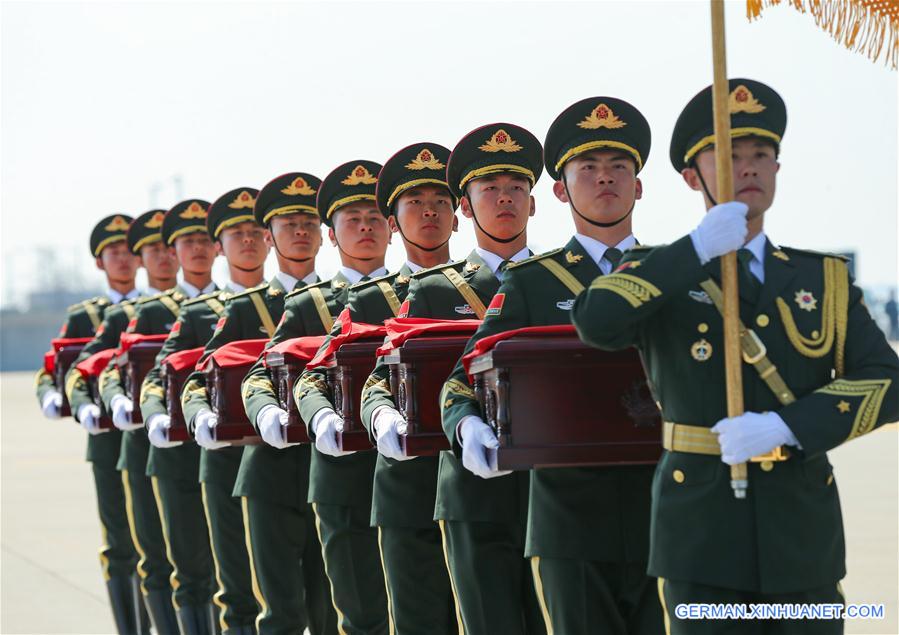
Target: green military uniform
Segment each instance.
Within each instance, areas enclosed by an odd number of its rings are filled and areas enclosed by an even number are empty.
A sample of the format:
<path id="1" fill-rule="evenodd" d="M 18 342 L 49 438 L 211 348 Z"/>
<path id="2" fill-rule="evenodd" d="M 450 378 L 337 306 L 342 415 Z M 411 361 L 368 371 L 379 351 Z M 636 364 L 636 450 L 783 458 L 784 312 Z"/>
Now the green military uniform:
<path id="1" fill-rule="evenodd" d="M 137 607 L 136 569 L 137 555 L 131 540 L 125 508 L 124 490 L 115 468 L 120 442 L 121 432 L 114 430 L 98 435 L 88 435 L 88 459 L 92 463 L 103 542 L 99 552 L 103 572 L 118 633 L 129 633 L 136 629 L 135 614 Z M 94 336 L 101 326 L 105 315 L 116 306 L 107 297 L 95 297 L 68 308 L 65 322 L 58 337 L 79 338 Z M 125 232 L 132 218 L 121 215 L 113 215 L 102 219 L 92 231 L 90 243 L 92 257 L 98 257 L 105 246 L 127 239 Z M 37 396 L 40 404 L 48 392 L 65 390 L 63 386 L 56 386 L 54 378 L 42 369 L 35 378 Z M 127 318 L 123 312 L 123 328 Z M 73 417 L 77 408 L 72 406 Z"/>
<path id="2" fill-rule="evenodd" d="M 747 498 L 737 500 L 731 490 L 729 467 L 722 462 L 718 436 L 708 430 L 727 415 L 720 296 L 720 259 L 701 265 L 689 235 L 668 245 L 632 251 L 614 274 L 597 280 L 575 302 L 572 318 L 585 342 L 610 350 L 636 346 L 643 356 L 647 373 L 664 420 L 663 452 L 653 482 L 649 574 L 660 577 L 659 592 L 669 610 L 671 633 L 842 633 L 842 620 L 755 622 L 751 620 L 678 620 L 672 613 L 676 603 L 843 602 L 837 585 L 845 573 L 845 550 L 839 496 L 826 451 L 899 417 L 899 362 L 871 317 L 841 258 L 795 249 L 777 248 L 762 236 L 764 280 L 755 291 L 747 273 L 740 285 L 740 320 L 765 345 L 744 347 L 743 389 L 746 412 L 776 412 L 802 447 L 789 447 L 787 460 L 749 462 Z M 784 103 L 770 87 L 749 80 L 730 80 L 732 136 L 754 136 L 780 143 L 786 119 Z M 671 145 L 672 163 L 681 171 L 696 153 L 713 143 L 710 87 L 695 97 L 679 118 Z"/>
<path id="3" fill-rule="evenodd" d="M 417 487 L 406 481 L 402 494 L 415 497 L 416 523 L 424 523 L 420 508 L 434 500 L 433 518 L 437 520 L 442 533 L 444 554 L 458 610 L 457 619 L 466 633 L 543 633 L 543 626 L 530 574 L 523 559 L 528 486 L 525 475 L 515 474 L 503 479 L 483 480 L 464 469 L 459 459 L 450 452 L 441 452 L 435 474 Z M 492 268 L 474 250 L 465 260 L 417 272 L 411 277 L 410 288 L 402 315 L 438 319 L 461 319 L 481 317 L 500 284 Z M 525 176 L 533 186 L 542 170 L 540 143 L 527 131 L 511 124 L 496 124 L 477 129 L 460 141 L 448 162 L 447 182 L 456 198 L 464 195 L 465 184 L 471 179 L 496 173 L 509 172 Z M 363 416 L 368 422 L 379 405 L 395 407 L 387 387 L 388 370 L 385 364 L 378 364 L 365 397 Z M 408 462 L 410 471 L 415 463 L 434 469 L 433 460 L 421 457 Z M 384 484 L 398 485 L 385 474 Z"/>
<path id="4" fill-rule="evenodd" d="M 222 587 L 220 599 L 228 607 L 223 618 L 231 629 L 254 622 L 261 633 L 301 631 L 308 625 L 314 635 L 331 632 L 336 622 L 311 514 L 307 512 L 305 480 L 308 474 L 309 448 L 290 448 L 282 452 L 263 444 L 244 447 L 202 451 L 200 471 Z M 234 341 L 272 336 L 284 311 L 287 290 L 277 276 L 270 283 L 232 296 L 226 304 L 225 314 L 208 344 L 201 361 L 222 345 Z M 240 196 L 243 189 L 251 193 L 255 220 L 266 226 L 274 215 L 314 212 L 315 193 L 321 181 L 306 173 L 291 173 L 273 180 L 260 192 L 245 187 L 220 197 L 223 205 Z M 195 427 L 197 414 L 211 408 L 203 372 L 194 372 L 188 379 L 181 397 L 186 420 Z M 249 606 L 252 591 L 262 610 Z M 303 288 L 310 280 L 296 282 L 296 288 Z"/>
<path id="5" fill-rule="evenodd" d="M 651 466 L 603 468 L 593 467 L 531 470 L 526 555 L 530 560 L 548 631 L 570 634 L 599 632 L 654 634 L 663 628 L 661 608 L 654 592 L 655 586 L 645 574 L 648 550 Z M 573 299 L 601 273 L 600 260 L 609 272 L 621 256 L 618 248 L 632 244 L 631 237 L 599 255 L 602 242 L 578 235 L 563 248 L 509 266 L 495 301 L 482 325 L 467 345 L 466 353 L 482 338 L 518 328 L 569 323 Z M 550 127 L 545 146 L 545 162 L 549 176 L 564 183 L 564 163 L 584 153 L 599 150 L 620 150 L 633 158 L 637 173 L 645 163 L 650 149 L 650 127 L 641 113 L 627 102 L 611 97 L 595 97 L 581 100 L 561 113 Z M 481 413 L 460 360 L 447 383 L 443 420 L 449 435 L 464 417 Z M 593 255 L 584 248 L 585 242 L 598 249 Z M 453 435 L 455 453 L 462 451 Z"/>
<path id="6" fill-rule="evenodd" d="M 198 477 L 200 448 L 194 443 L 182 443 L 175 447 L 161 448 L 150 445 L 146 463 L 146 475 L 150 477 L 164 533 L 168 556 L 174 567 L 173 598 L 182 635 L 206 633 L 214 630 L 215 621 L 211 602 L 214 584 L 212 558 Z M 170 354 L 204 345 L 212 335 L 214 325 L 224 311 L 222 292 L 216 291 L 182 303 L 175 322 L 156 360 L 156 364 L 148 373 L 141 387 L 140 404 L 144 423 L 148 430 L 153 416 L 167 415 L 160 363 Z M 165 216 L 162 226 L 162 240 L 172 246 L 178 237 L 201 232 L 207 234 L 207 200 L 189 199 L 176 204 Z"/>
<path id="7" fill-rule="evenodd" d="M 292 491 L 288 473 L 278 480 L 281 492 L 304 496 L 314 507 L 315 521 L 336 614 L 336 629 L 348 633 L 387 633 L 386 601 L 376 539 L 369 525 L 369 509 L 371 498 L 371 480 L 376 454 L 373 450 L 338 458 L 325 455 L 307 444 L 280 450 L 266 444 L 255 449 L 261 457 L 285 455 L 298 457 L 292 468 L 301 474 L 292 477 L 298 490 Z M 349 293 L 349 278 L 339 272 L 331 281 L 309 286 L 288 296 L 283 317 L 269 346 L 297 337 L 323 335 L 330 333 L 335 317 L 345 308 Z M 344 204 L 374 198 L 374 183 L 381 166 L 373 162 L 359 160 L 342 165 L 331 172 L 322 182 L 317 195 L 316 205 L 325 223 L 331 225 L 333 214 Z M 248 416 L 255 423 L 264 406 L 278 406 L 268 371 L 260 360 L 249 373 L 243 385 L 244 402 Z M 254 513 L 253 484 L 261 480 L 259 473 L 245 472 L 242 464 L 243 487 L 249 498 L 250 516 L 263 523 L 268 510 L 260 505 Z M 300 408 L 304 408 L 302 397 L 295 391 Z M 275 536 L 270 536 L 266 544 L 274 545 Z M 240 477 L 235 492 L 241 491 Z M 276 549 L 275 558 L 284 556 Z M 252 538 L 254 527 L 251 522 L 250 531 Z M 297 381 L 297 389 L 304 383 Z"/>
<path id="8" fill-rule="evenodd" d="M 144 476 L 145 458 L 137 471 L 132 474 L 124 466 L 129 453 L 134 455 L 135 445 L 128 440 L 135 432 L 118 433 L 117 429 L 91 439 L 115 434 L 119 436 L 118 447 L 88 448 L 89 457 L 98 450 L 121 473 L 119 477 L 124 489 L 125 504 L 132 541 L 140 557 L 137 566 L 144 603 L 153 624 L 160 633 L 177 632 L 176 620 L 171 601 L 171 588 L 169 578 L 173 570 L 166 557 L 164 541 L 149 480 Z M 118 347 L 120 335 L 136 320 L 138 307 L 145 298 L 133 303 L 123 303 L 107 313 L 94 341 L 88 344 L 82 352 L 79 361 L 99 351 Z M 164 210 L 152 210 L 137 217 L 130 225 L 127 234 L 129 247 L 133 253 L 138 254 L 142 246 L 161 240 L 161 227 Z M 75 412 L 82 405 L 91 402 L 87 384 L 74 368 L 68 373 L 66 381 L 70 404 Z M 101 374 L 99 380 L 100 399 L 106 407 L 109 401 L 104 398 L 105 383 L 114 375 L 109 365 Z"/>
<path id="9" fill-rule="evenodd" d="M 433 518 L 437 457 L 424 457 L 404 462 L 378 454 L 375 465 L 370 514 L 370 524 L 378 529 L 378 540 L 385 577 L 390 622 L 394 633 L 429 633 L 435 635 L 458 632 L 451 588 L 445 565 L 439 530 Z M 407 189 L 425 184 L 447 187 L 444 168 L 450 152 L 439 144 L 417 143 L 401 150 L 387 161 L 379 174 L 375 195 L 380 209 L 387 216 L 395 212 L 394 201 Z M 347 306 L 354 322 L 377 324 L 396 315 L 407 294 L 412 270 L 407 263 L 398 273 L 353 285 Z M 333 408 L 323 371 L 307 371 L 300 411 L 306 421 L 311 421 L 313 415 L 323 408 Z M 371 412 L 363 402 L 363 422 L 371 432 Z M 381 381 L 379 376 L 368 383 Z M 338 324 L 331 333 L 339 331 Z"/>

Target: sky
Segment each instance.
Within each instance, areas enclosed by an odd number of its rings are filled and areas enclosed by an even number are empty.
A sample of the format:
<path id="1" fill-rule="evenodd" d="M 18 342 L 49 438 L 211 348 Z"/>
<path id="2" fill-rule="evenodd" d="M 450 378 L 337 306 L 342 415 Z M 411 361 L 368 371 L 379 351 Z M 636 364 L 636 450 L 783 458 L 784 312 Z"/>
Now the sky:
<path id="1" fill-rule="evenodd" d="M 695 228 L 705 211 L 700 196 L 688 189 L 667 159 L 672 127 L 682 108 L 712 77 L 709 9 L 706 1 L 472 2 L 331 2 L 3 2 L 0 11 L 0 298 L 5 306 L 20 302 L 34 286 L 102 286 L 87 248 L 90 229 L 103 216 L 114 213 L 136 214 L 192 196 L 212 200 L 236 186 L 257 187 L 287 171 L 307 171 L 322 177 L 342 162 L 363 158 L 381 162 L 407 144 L 429 140 L 451 147 L 468 131 L 483 124 L 505 120 L 526 127 L 542 140 L 552 120 L 567 106 L 584 97 L 609 95 L 628 100 L 643 112 L 653 129 L 652 150 L 641 176 L 645 192 L 634 213 L 634 233 L 643 244 L 668 243 Z M 766 233 L 777 244 L 823 251 L 856 251 L 856 274 L 864 286 L 897 284 L 897 72 L 843 48 L 789 5 L 766 9 L 759 21 L 747 22 L 743 0 L 726 4 L 729 76 L 763 80 L 784 96 L 788 115 L 775 203 L 766 216 Z M 528 232 L 530 245 L 537 252 L 563 245 L 574 231 L 570 211 L 554 197 L 546 174 L 536 186 L 537 213 Z M 452 256 L 462 259 L 475 244 L 470 222 L 460 216 L 460 230 L 451 243 Z M 316 267 L 325 278 L 338 269 L 337 251 L 325 242 Z M 396 239 L 388 251 L 387 266 L 394 270 L 404 261 L 401 244 Z M 225 263 L 217 263 L 215 278 L 225 283 Z M 272 256 L 266 273 L 275 273 Z"/>

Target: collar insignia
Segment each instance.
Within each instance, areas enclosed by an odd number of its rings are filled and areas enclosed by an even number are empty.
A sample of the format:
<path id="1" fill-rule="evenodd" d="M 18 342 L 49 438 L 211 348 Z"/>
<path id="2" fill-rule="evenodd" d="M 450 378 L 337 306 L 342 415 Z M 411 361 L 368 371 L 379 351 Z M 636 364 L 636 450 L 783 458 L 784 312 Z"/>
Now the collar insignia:
<path id="1" fill-rule="evenodd" d="M 480 264 L 472 262 L 467 262 L 464 268 L 465 273 L 466 272 L 474 272 L 478 270 L 481 266 Z"/>
<path id="2" fill-rule="evenodd" d="M 404 166 L 410 170 L 421 170 L 426 169 L 437 170 L 445 168 L 445 165 L 436 158 L 431 151 L 424 147 L 418 154 L 414 160 Z"/>
<path id="3" fill-rule="evenodd" d="M 232 202 L 228 204 L 228 208 L 235 209 L 253 208 L 255 203 L 255 198 L 248 191 L 242 191 Z"/>
<path id="4" fill-rule="evenodd" d="M 738 113 L 758 114 L 767 108 L 757 100 L 755 98 L 747 87 L 741 84 L 736 87 L 731 93 L 729 97 L 729 113 L 732 115 Z"/>
<path id="5" fill-rule="evenodd" d="M 570 264 L 574 264 L 579 263 L 583 259 L 583 255 L 579 254 L 575 254 L 568 250 L 565 254 L 566 263 Z"/>
<path id="6" fill-rule="evenodd" d="M 789 261 L 790 259 L 788 255 L 782 251 L 781 250 L 777 250 L 772 252 L 772 256 L 784 261 Z"/>
<path id="7" fill-rule="evenodd" d="M 297 177 L 286 187 L 280 190 L 283 194 L 291 196 L 301 195 L 306 196 L 310 196 L 316 193 L 316 190 L 309 185 L 303 177 Z"/>
<path id="8" fill-rule="evenodd" d="M 401 285 L 407 284 L 410 280 L 410 278 L 405 276 L 398 276 L 396 280 L 396 284 Z"/>
<path id="9" fill-rule="evenodd" d="M 343 281 L 335 281 L 333 286 L 337 289 L 342 289 L 346 287 L 347 283 Z"/>
<path id="10" fill-rule="evenodd" d="M 512 153 L 522 150 L 522 146 L 518 145 L 505 130 L 501 129 L 493 134 L 483 145 L 479 146 L 479 149 L 485 152 L 493 153 L 502 151 Z"/>
<path id="11" fill-rule="evenodd" d="M 557 308 L 564 311 L 570 311 L 572 308 L 575 301 L 574 298 L 563 301 L 557 302 L 556 305 Z"/>
<path id="12" fill-rule="evenodd" d="M 611 108 L 604 103 L 599 103 L 585 119 L 578 123 L 578 127 L 585 129 L 593 130 L 601 128 L 616 129 L 626 126 L 627 124 L 614 114 Z"/>
<path id="13" fill-rule="evenodd" d="M 340 182 L 344 185 L 353 186 L 362 184 L 365 185 L 369 185 L 377 183 L 377 178 L 371 174 L 369 170 L 362 165 L 358 165 L 345 179 Z"/>

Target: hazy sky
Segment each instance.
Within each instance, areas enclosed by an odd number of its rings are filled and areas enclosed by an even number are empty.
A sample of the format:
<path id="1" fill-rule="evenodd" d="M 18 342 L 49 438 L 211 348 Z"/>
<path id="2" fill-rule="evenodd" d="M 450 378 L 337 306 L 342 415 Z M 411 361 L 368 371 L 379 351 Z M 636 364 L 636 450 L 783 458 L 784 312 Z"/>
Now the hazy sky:
<path id="1" fill-rule="evenodd" d="M 467 131 L 500 119 L 530 128 L 541 140 L 554 117 L 576 99 L 609 94 L 630 101 L 646 115 L 653 129 L 653 147 L 642 177 L 645 192 L 634 213 L 635 235 L 644 243 L 669 242 L 693 228 L 702 216 L 701 198 L 684 184 L 667 159 L 671 128 L 684 103 L 712 80 L 708 2 L 492 2 L 95 3 L 3 2 L 2 7 L 0 211 L 3 301 L 16 300 L 43 276 L 38 248 L 55 249 L 73 281 L 100 282 L 86 249 L 90 228 L 103 214 L 136 213 L 177 203 L 177 176 L 183 195 L 212 199 L 237 186 L 259 187 L 278 174 L 297 169 L 323 176 L 341 162 L 363 157 L 381 162 L 406 144 L 428 140 L 452 147 Z M 897 276 L 897 73 L 839 46 L 807 17 L 784 5 L 766 11 L 758 22 L 747 23 L 743 0 L 727 6 L 729 74 L 766 81 L 783 95 L 789 111 L 776 199 L 765 226 L 775 243 L 820 250 L 857 250 L 859 279 L 865 285 L 895 284 Z M 574 230 L 569 210 L 554 198 L 545 174 L 536 187 L 537 213 L 529 233 L 532 247 L 539 252 L 563 244 Z M 471 224 L 460 216 L 460 230 L 452 245 L 453 257 L 464 257 L 474 244 Z M 336 252 L 327 244 L 319 257 L 318 271 L 327 277 L 337 269 Z M 393 269 L 404 260 L 396 240 L 387 254 Z"/>

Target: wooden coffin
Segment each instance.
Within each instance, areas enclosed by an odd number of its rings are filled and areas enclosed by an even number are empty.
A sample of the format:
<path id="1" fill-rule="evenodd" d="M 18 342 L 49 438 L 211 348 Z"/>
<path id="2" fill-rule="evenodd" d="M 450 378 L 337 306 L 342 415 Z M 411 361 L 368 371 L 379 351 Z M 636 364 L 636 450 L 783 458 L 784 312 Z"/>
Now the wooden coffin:
<path id="1" fill-rule="evenodd" d="M 266 364 L 269 369 L 280 407 L 288 412 L 288 423 L 282 426 L 284 441 L 292 443 L 306 443 L 310 442 L 306 426 L 301 417 L 293 395 L 294 383 L 298 381 L 306 366 L 306 360 L 300 360 L 293 356 L 279 351 L 273 351 L 266 354 Z"/>
<path id="2" fill-rule="evenodd" d="M 53 369 L 56 386 L 59 387 L 63 400 L 61 412 L 61 417 L 72 416 L 71 410 L 66 393 L 64 389 L 66 375 L 84 348 L 85 344 L 73 344 L 62 346 L 55 354 L 54 365 Z"/>
<path id="3" fill-rule="evenodd" d="M 181 394 L 188 377 L 194 370 L 194 366 L 189 366 L 176 370 L 169 361 L 162 364 L 162 378 L 164 383 L 166 408 L 172 424 L 167 431 L 167 440 L 172 441 L 185 441 L 190 440 L 191 436 L 184 418 L 181 402 Z"/>
<path id="4" fill-rule="evenodd" d="M 226 441 L 234 445 L 260 444 L 261 440 L 247 417 L 241 396 L 241 383 L 253 364 L 251 363 L 224 367 L 219 365 L 213 357 L 208 360 L 209 367 L 206 371 L 208 389 L 212 407 L 218 418 L 218 422 L 213 429 L 213 436 L 216 441 Z"/>
<path id="5" fill-rule="evenodd" d="M 99 385 L 99 376 L 91 376 L 87 378 L 87 383 L 90 397 L 92 402 L 99 407 L 100 411 L 99 429 L 112 429 L 115 427 L 111 418 L 111 413 L 108 412 L 100 396 Z"/>
<path id="6" fill-rule="evenodd" d="M 523 469 L 565 466 L 655 464 L 661 453 L 661 425 L 659 412 L 648 388 L 639 355 L 634 349 L 608 353 L 588 346 L 575 336 L 553 337 L 523 336 L 501 341 L 490 351 L 472 360 L 468 371 L 475 378 L 474 387 L 486 421 L 496 430 L 500 445 L 497 454 L 499 469 Z"/>
<path id="7" fill-rule="evenodd" d="M 441 425 L 441 408 L 439 397 L 444 383 L 461 356 L 471 335 L 450 335 L 409 339 L 383 359 L 390 366 L 390 388 L 397 408 L 407 421 L 406 433 L 400 435 L 401 448 L 405 456 L 432 456 L 451 448 Z"/>
<path id="8" fill-rule="evenodd" d="M 117 357 L 116 364 L 122 379 L 124 392 L 131 399 L 134 406 L 131 416 L 132 423 L 139 423 L 143 422 L 140 405 L 140 392 L 143 381 L 147 374 L 155 364 L 156 357 L 164 343 L 160 341 L 147 341 L 133 344 L 128 350 Z"/>
<path id="9" fill-rule="evenodd" d="M 361 420 L 361 390 L 374 368 L 376 360 L 376 352 L 383 342 L 383 336 L 372 339 L 358 340 L 342 345 L 335 354 L 335 366 L 327 370 L 326 379 L 332 394 L 335 411 L 343 418 L 344 424 L 343 432 L 337 432 L 337 444 L 342 451 L 355 451 L 372 449 L 371 439 Z"/>

